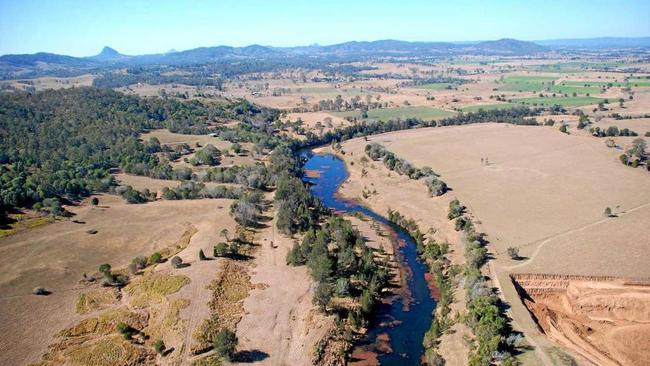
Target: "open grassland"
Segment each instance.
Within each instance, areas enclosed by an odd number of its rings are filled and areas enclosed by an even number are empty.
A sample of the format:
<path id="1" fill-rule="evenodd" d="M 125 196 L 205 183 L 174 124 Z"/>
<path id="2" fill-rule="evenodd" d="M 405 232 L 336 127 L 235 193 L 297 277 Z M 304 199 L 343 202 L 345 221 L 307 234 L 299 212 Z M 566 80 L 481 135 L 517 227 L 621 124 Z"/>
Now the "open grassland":
<path id="1" fill-rule="evenodd" d="M 650 203 L 647 172 L 626 168 L 616 160 L 616 152 L 605 148 L 600 140 L 589 137 L 569 136 L 549 128 L 490 124 L 471 126 L 405 131 L 371 138 L 418 166 L 432 166 L 454 190 L 451 194 L 467 204 L 480 221 L 482 226 L 499 253 L 504 253 L 508 246 L 534 246 L 550 238 L 599 222 L 603 219 L 604 207 L 618 207 L 622 211 L 630 211 L 640 206 Z M 641 276 L 650 276 L 650 272 L 640 256 L 632 256 L 635 249 L 611 251 L 609 246 L 598 246 L 594 244 L 581 253 L 581 260 L 574 263 L 560 258 L 549 264 L 563 271 L 570 267 L 573 273 L 590 272 L 603 275 L 628 275 L 633 272 Z M 627 235 L 619 231 L 607 231 L 607 236 L 600 241 L 625 245 Z M 611 262 L 626 263 L 626 266 L 601 266 L 589 258 L 601 258 L 605 252 Z M 639 209 L 629 214 L 641 222 L 650 219 L 646 210 Z M 488 158 L 489 165 L 481 164 L 481 158 Z M 574 203 L 568 206 L 568 200 Z"/>
<path id="2" fill-rule="evenodd" d="M 111 305 L 110 297 L 105 294 L 89 293 L 83 301 L 78 298 L 84 288 L 78 285 L 83 273 L 94 274 L 101 263 L 110 263 L 115 268 L 124 268 L 136 255 L 149 255 L 155 251 L 174 253 L 188 245 L 192 236 L 208 232 L 213 236 L 225 225 L 232 228 L 234 224 L 228 213 L 231 200 L 204 200 L 158 201 L 142 205 L 129 205 L 120 197 L 100 194 L 97 208 L 85 203 L 67 209 L 74 214 L 73 219 L 64 219 L 48 225 L 20 232 L 2 239 L 0 249 L 0 266 L 3 270 L 0 276 L 0 285 L 3 295 L 0 299 L 0 331 L 15 336 L 0 339 L 0 364 L 19 364 L 35 361 L 40 357 L 56 332 L 77 322 L 83 314 L 75 314 L 77 309 L 81 313 Z M 51 295 L 45 297 L 30 295 L 35 286 L 42 286 L 51 291 Z M 196 259 L 196 251 L 192 251 L 191 258 Z M 88 230 L 96 230 L 96 234 L 89 234 Z"/>
<path id="3" fill-rule="evenodd" d="M 373 120 L 379 120 L 384 121 L 411 118 L 419 118 L 424 120 L 428 120 L 447 117 L 454 115 L 455 112 L 445 110 L 431 107 L 400 107 L 396 108 L 372 109 L 368 111 L 368 119 Z M 349 117 L 361 119 L 361 111 L 347 111 L 345 112 L 333 112 L 332 114 L 339 117 Z"/>
<path id="4" fill-rule="evenodd" d="M 428 90 L 444 90 L 451 89 L 452 85 L 453 84 L 445 83 L 430 83 L 428 84 L 424 84 L 418 85 L 414 87 L 415 89 Z"/>

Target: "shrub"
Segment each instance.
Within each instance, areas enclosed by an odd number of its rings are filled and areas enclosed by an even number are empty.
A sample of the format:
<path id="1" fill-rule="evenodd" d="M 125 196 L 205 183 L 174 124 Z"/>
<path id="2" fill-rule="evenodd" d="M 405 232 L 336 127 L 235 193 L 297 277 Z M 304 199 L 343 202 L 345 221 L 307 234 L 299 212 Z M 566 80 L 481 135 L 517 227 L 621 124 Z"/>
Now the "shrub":
<path id="1" fill-rule="evenodd" d="M 613 210 L 609 207 L 606 207 L 604 211 L 604 215 L 607 217 L 611 217 L 613 216 L 612 211 Z"/>
<path id="2" fill-rule="evenodd" d="M 138 333 L 138 331 L 130 326 L 126 323 L 122 322 L 119 322 L 116 327 L 118 332 L 123 335 L 124 339 L 128 340 L 132 339 L 133 335 Z"/>
<path id="3" fill-rule="evenodd" d="M 154 349 L 157 353 L 161 355 L 165 352 L 166 348 L 166 347 L 162 339 L 158 339 L 154 344 Z"/>
<path id="4" fill-rule="evenodd" d="M 450 201 L 449 206 L 448 220 L 452 220 L 462 215 L 463 211 L 464 213 L 465 206 L 461 205 L 458 199 L 453 199 L 455 200 Z"/>
<path id="5" fill-rule="evenodd" d="M 136 270 L 140 270 L 146 268 L 146 267 L 148 264 L 148 260 L 146 256 L 138 256 L 134 258 L 133 257 L 132 263 Z"/>
<path id="6" fill-rule="evenodd" d="M 519 248 L 515 247 L 508 247 L 507 250 L 507 252 L 511 259 L 516 260 L 520 258 L 519 255 Z"/>
<path id="7" fill-rule="evenodd" d="M 161 253 L 157 252 L 155 252 L 150 256 L 149 261 L 152 263 L 161 263 L 162 261 L 162 257 Z"/>
<path id="8" fill-rule="evenodd" d="M 37 287 L 33 289 L 32 293 L 35 295 L 39 295 L 44 296 L 49 294 L 50 292 L 43 287 Z"/>
<path id="9" fill-rule="evenodd" d="M 306 259 L 305 255 L 302 250 L 301 246 L 296 242 L 292 248 L 287 254 L 287 256 L 286 261 L 288 265 L 297 266 L 303 265 L 305 264 L 307 259 Z"/>
<path id="10" fill-rule="evenodd" d="M 219 357 L 229 360 L 231 359 L 234 353 L 236 347 L 238 343 L 238 340 L 234 332 L 228 329 L 220 329 L 213 340 L 213 347 L 216 354 Z"/>
<path id="11" fill-rule="evenodd" d="M 99 265 L 99 272 L 100 272 L 106 275 L 111 273 L 111 265 L 107 263 L 106 263 Z"/>
<path id="12" fill-rule="evenodd" d="M 214 256 L 217 257 L 224 257 L 228 256 L 229 253 L 227 244 L 223 242 L 221 242 L 216 245 L 215 245 L 213 250 L 214 252 Z"/>
<path id="13" fill-rule="evenodd" d="M 175 268 L 179 268 L 182 266 L 183 262 L 181 258 L 177 256 L 174 256 L 171 260 L 171 265 Z"/>
<path id="14" fill-rule="evenodd" d="M 629 165 L 629 160 L 627 155 L 625 154 L 621 154 L 619 157 L 620 161 L 625 165 Z"/>
<path id="15" fill-rule="evenodd" d="M 203 260 L 202 261 L 207 259 L 207 258 L 204 253 L 202 249 L 200 249 L 199 252 L 199 260 Z"/>
<path id="16" fill-rule="evenodd" d="M 92 204 L 90 205 L 97 206 L 99 203 L 99 199 L 97 197 L 93 197 L 90 202 Z"/>

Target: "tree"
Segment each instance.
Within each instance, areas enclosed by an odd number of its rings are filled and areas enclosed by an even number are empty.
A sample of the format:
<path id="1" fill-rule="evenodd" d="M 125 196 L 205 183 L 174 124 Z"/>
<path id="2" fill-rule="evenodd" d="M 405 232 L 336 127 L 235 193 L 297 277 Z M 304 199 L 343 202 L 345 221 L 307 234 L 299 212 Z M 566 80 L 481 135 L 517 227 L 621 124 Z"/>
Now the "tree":
<path id="1" fill-rule="evenodd" d="M 248 227 L 254 226 L 257 222 L 258 217 L 259 213 L 259 209 L 256 204 L 247 200 L 242 197 L 238 202 L 234 203 L 231 209 L 231 212 L 236 221 L 243 226 Z"/>
<path id="2" fill-rule="evenodd" d="M 211 144 L 208 144 L 200 150 L 196 152 L 190 160 L 191 165 L 208 165 L 212 166 L 220 164 L 221 155 L 221 151 L 215 147 Z"/>
<path id="3" fill-rule="evenodd" d="M 228 329 L 224 328 L 218 331 L 213 340 L 213 348 L 217 356 L 224 359 L 230 361 L 235 351 L 238 341 L 235 333 Z"/>
<path id="4" fill-rule="evenodd" d="M 296 266 L 303 265 L 306 263 L 306 257 L 302 250 L 301 246 L 296 242 L 292 248 L 287 254 L 287 256 L 286 261 L 288 265 Z"/>
<path id="5" fill-rule="evenodd" d="M 511 259 L 516 260 L 520 259 L 519 254 L 519 248 L 517 247 L 508 247 L 507 250 L 507 252 Z"/>
<path id="6" fill-rule="evenodd" d="M 229 237 L 229 230 L 226 228 L 225 228 L 221 230 L 220 235 L 222 237 L 228 242 L 229 240 L 228 235 Z"/>
<path id="7" fill-rule="evenodd" d="M 207 258 L 204 253 L 202 249 L 200 249 L 199 252 L 198 257 L 199 255 L 199 260 L 202 260 L 203 261 L 207 259 Z"/>
<path id="8" fill-rule="evenodd" d="M 224 257 L 228 256 L 229 252 L 228 246 L 227 244 L 223 242 L 219 242 L 218 244 L 214 246 L 213 251 L 214 256 L 217 257 Z"/>
<path id="9" fill-rule="evenodd" d="M 106 263 L 99 265 L 99 272 L 100 272 L 105 275 L 111 273 L 111 265 L 107 263 Z"/>
<path id="10" fill-rule="evenodd" d="M 330 301 L 332 294 L 332 288 L 329 284 L 320 282 L 317 286 L 314 292 L 313 303 L 317 305 L 320 310 L 325 310 Z"/>
<path id="11" fill-rule="evenodd" d="M 171 265 L 175 268 L 180 268 L 183 264 L 183 262 L 181 258 L 177 256 L 174 256 L 171 260 Z"/>
<path id="12" fill-rule="evenodd" d="M 647 144 L 643 138 L 637 138 L 632 141 L 632 146 L 626 151 L 630 155 L 635 156 L 640 159 L 643 159 L 645 155 L 645 149 L 647 148 Z"/>

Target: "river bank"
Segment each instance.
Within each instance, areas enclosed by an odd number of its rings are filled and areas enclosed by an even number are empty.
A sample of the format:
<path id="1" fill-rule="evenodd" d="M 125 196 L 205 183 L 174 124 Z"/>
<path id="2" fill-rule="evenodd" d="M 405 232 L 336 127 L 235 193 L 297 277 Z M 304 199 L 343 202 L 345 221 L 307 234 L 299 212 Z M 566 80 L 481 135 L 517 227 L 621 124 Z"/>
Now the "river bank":
<path id="1" fill-rule="evenodd" d="M 365 144 L 352 140 L 343 143 L 341 151 L 336 151 L 330 147 L 323 147 L 313 150 L 317 153 L 329 153 L 334 154 L 344 161 L 349 175 L 336 192 L 339 197 L 351 202 L 359 202 L 382 215 L 386 215 L 389 209 L 396 210 L 415 220 L 423 233 L 439 242 L 448 242 L 450 246 L 449 257 L 451 264 L 464 265 L 463 247 L 460 235 L 454 230 L 453 223 L 446 218 L 449 203 L 453 198 L 453 191 L 439 197 L 431 198 L 424 183 L 400 175 L 385 168 L 381 162 L 366 161 L 364 150 Z M 455 322 L 450 331 L 441 336 L 438 351 L 445 359 L 448 365 L 466 365 L 468 350 L 465 339 L 471 336 L 471 331 L 463 323 Z M 448 318 L 453 319 L 464 310 L 465 292 L 460 283 L 454 283 L 454 302 L 450 305 L 451 311 Z"/>
<path id="2" fill-rule="evenodd" d="M 306 180 L 310 183 L 312 194 L 319 198 L 324 205 L 340 214 L 361 214 L 388 229 L 387 235 L 394 235 L 393 248 L 403 268 L 400 272 L 406 280 L 408 294 L 402 294 L 393 298 L 384 296 L 387 300 L 378 305 L 374 313 L 373 325 L 363 339 L 357 343 L 358 348 L 353 357 L 363 355 L 356 361 L 363 361 L 363 364 L 375 364 L 379 362 L 383 365 L 420 365 L 424 349 L 422 341 L 431 324 L 432 314 L 436 305 L 426 277 L 427 266 L 419 260 L 414 241 L 407 232 L 391 224 L 387 217 L 364 206 L 357 204 L 354 199 L 342 199 L 339 194 L 339 187 L 348 177 L 345 163 L 331 154 L 325 155 L 317 154 L 309 156 L 304 168 L 308 173 Z M 376 353 L 376 358 L 367 355 L 368 353 Z"/>

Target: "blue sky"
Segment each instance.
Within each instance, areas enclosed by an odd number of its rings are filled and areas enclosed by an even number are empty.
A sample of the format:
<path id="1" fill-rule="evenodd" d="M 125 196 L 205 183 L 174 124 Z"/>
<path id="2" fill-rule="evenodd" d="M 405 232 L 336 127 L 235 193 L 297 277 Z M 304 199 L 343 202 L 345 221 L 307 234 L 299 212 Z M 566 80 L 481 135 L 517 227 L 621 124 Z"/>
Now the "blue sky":
<path id="1" fill-rule="evenodd" d="M 252 44 L 283 46 L 336 43 L 354 40 L 396 39 L 414 41 L 459 41 L 497 39 L 506 37 L 527 40 L 565 38 L 582 38 L 606 36 L 650 36 L 650 0 L 555 0 L 519 1 L 510 0 L 380 1 L 353 0 L 349 1 L 299 1 L 277 0 L 245 1 L 153 0 L 149 1 L 67 0 L 0 0 L 0 54 L 16 53 L 51 52 L 80 56 L 94 55 L 106 44 L 125 54 L 136 54 L 165 52 L 172 48 L 180 50 L 204 46 L 227 45 L 240 46 Z"/>

